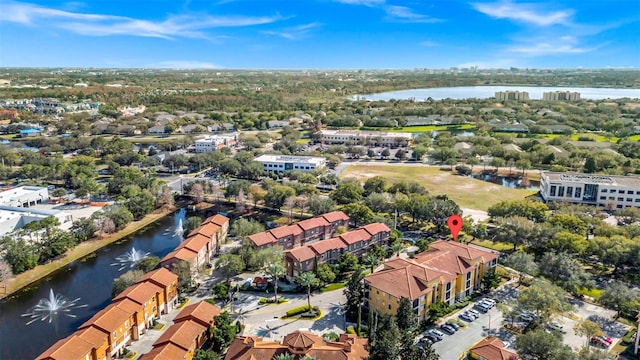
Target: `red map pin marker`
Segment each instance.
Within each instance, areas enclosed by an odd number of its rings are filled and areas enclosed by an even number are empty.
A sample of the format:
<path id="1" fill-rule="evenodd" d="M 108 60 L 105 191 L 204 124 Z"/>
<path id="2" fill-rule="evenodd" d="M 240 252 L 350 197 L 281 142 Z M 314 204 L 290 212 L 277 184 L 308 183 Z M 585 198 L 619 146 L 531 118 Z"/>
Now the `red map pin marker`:
<path id="1" fill-rule="evenodd" d="M 463 223 L 463 222 L 462 218 L 458 215 L 453 214 L 449 217 L 447 221 L 447 224 L 452 234 L 454 241 L 458 242 L 457 241 L 458 235 L 462 227 Z"/>

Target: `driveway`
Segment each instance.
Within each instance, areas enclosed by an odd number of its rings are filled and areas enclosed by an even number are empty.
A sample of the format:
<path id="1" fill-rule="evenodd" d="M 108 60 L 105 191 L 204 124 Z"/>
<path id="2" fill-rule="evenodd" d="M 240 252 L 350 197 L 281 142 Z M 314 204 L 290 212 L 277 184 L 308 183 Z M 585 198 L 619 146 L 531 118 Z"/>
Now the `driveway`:
<path id="1" fill-rule="evenodd" d="M 436 343 L 432 346 L 440 356 L 441 360 L 458 360 L 461 354 L 476 343 L 488 336 L 495 336 L 500 338 L 513 344 L 515 343 L 515 335 L 502 328 L 503 318 L 502 313 L 495 307 L 483 314 L 474 321 L 469 323 L 462 320 L 460 321 L 468 326 L 466 328 L 462 328 L 452 335 L 445 334 L 443 340 Z M 457 318 L 457 315 L 472 307 L 472 304 L 460 311 L 450 318 Z"/>
<path id="2" fill-rule="evenodd" d="M 612 338 L 614 345 L 620 340 L 628 330 L 629 326 L 613 320 L 616 314 L 615 311 L 606 309 L 602 307 L 584 302 L 579 300 L 573 300 L 575 314 L 579 319 L 573 319 L 564 316 L 560 316 L 555 319 L 562 324 L 565 332 L 564 337 L 564 343 L 570 346 L 576 351 L 587 343 L 587 339 L 576 335 L 573 329 L 581 319 L 587 319 L 595 322 L 599 324 L 606 336 Z"/>

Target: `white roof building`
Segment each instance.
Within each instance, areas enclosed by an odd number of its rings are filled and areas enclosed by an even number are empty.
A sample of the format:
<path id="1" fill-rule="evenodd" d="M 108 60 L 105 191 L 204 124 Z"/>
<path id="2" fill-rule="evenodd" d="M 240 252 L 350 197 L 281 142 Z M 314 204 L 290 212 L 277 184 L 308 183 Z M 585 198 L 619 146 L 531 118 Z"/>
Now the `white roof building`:
<path id="1" fill-rule="evenodd" d="M 349 142 L 359 145 L 396 146 L 406 145 L 412 140 L 413 136 L 411 133 L 405 132 L 364 131 L 360 130 L 321 130 L 321 141 L 326 144 L 343 144 Z"/>
<path id="2" fill-rule="evenodd" d="M 325 167 L 326 165 L 326 159 L 322 157 L 299 156 L 279 155 L 262 155 L 255 159 L 255 161 L 262 163 L 264 171 L 273 172 L 297 171 L 306 172 Z"/>
<path id="3" fill-rule="evenodd" d="M 29 186 L 22 186 L 0 192 L 0 205 L 15 207 L 29 207 L 41 203 L 47 202 L 49 197 L 48 189 L 43 187 Z"/>
<path id="4" fill-rule="evenodd" d="M 237 134 L 226 134 L 224 135 L 215 135 L 207 136 L 201 139 L 195 140 L 195 150 L 197 153 L 208 152 L 224 147 L 229 147 L 235 145 L 237 142 Z"/>
<path id="5" fill-rule="evenodd" d="M 27 224 L 34 221 L 39 221 L 52 216 L 57 218 L 60 224 L 60 228 L 66 229 L 70 228 L 73 220 L 72 215 L 62 211 L 56 210 L 49 210 L 33 209 L 20 207 L 0 206 L 0 237 L 21 228 Z"/>

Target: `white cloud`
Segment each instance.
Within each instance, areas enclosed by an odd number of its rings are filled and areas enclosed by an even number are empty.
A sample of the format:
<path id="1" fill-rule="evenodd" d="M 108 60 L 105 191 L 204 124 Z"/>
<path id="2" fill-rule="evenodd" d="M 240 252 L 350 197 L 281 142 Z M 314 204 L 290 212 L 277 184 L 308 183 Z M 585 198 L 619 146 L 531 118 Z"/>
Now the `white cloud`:
<path id="1" fill-rule="evenodd" d="M 571 18 L 573 14 L 573 10 L 546 11 L 536 4 L 531 4 L 525 3 L 517 4 L 507 0 L 493 3 L 472 3 L 471 5 L 474 9 L 491 17 L 498 19 L 508 19 L 514 21 L 522 22 L 544 27 L 558 24 L 567 25 L 571 23 Z"/>
<path id="2" fill-rule="evenodd" d="M 441 45 L 435 42 L 431 41 L 426 40 L 428 41 L 423 41 L 419 43 L 421 45 L 419 46 L 430 47 L 435 47 Z"/>
<path id="3" fill-rule="evenodd" d="M 591 48 L 577 47 L 572 44 L 566 43 L 539 42 L 534 44 L 513 46 L 507 49 L 508 51 L 528 56 L 537 56 L 561 54 L 579 54 L 589 52 L 594 50 L 597 48 Z"/>
<path id="4" fill-rule="evenodd" d="M 371 7 L 377 6 L 381 5 L 385 3 L 385 0 L 335 0 L 335 2 L 346 4 L 355 5 L 359 5 Z"/>
<path id="5" fill-rule="evenodd" d="M 87 14 L 60 10 L 27 3 L 10 2 L 3 5 L 3 12 L 12 15 L 3 17 L 1 21 L 13 22 L 28 25 L 63 29 L 83 35 L 103 36 L 114 35 L 124 35 L 146 37 L 153 37 L 169 39 L 176 37 L 201 38 L 208 38 L 204 30 L 221 27 L 238 27 L 267 24 L 283 19 L 280 15 L 262 17 L 194 15 L 170 15 L 165 20 L 157 22 L 129 17 L 98 14 Z"/>
<path id="6" fill-rule="evenodd" d="M 263 34 L 281 37 L 282 38 L 292 40 L 296 40 L 305 37 L 311 29 L 321 26 L 321 24 L 317 22 L 312 22 L 314 23 L 310 23 L 288 28 L 283 30 L 279 31 L 274 30 L 262 31 Z"/>
<path id="7" fill-rule="evenodd" d="M 158 63 L 152 64 L 147 67 L 156 68 L 181 69 L 211 69 L 220 68 L 220 66 L 212 63 L 199 61 L 181 60 L 168 60 L 166 61 L 162 61 Z"/>
<path id="8" fill-rule="evenodd" d="M 426 23 L 437 22 L 441 22 L 441 19 L 431 18 L 427 16 L 422 14 L 416 13 L 410 8 L 403 6 L 397 6 L 386 6 L 385 9 L 388 17 L 393 20 L 407 22 L 422 22 Z"/>

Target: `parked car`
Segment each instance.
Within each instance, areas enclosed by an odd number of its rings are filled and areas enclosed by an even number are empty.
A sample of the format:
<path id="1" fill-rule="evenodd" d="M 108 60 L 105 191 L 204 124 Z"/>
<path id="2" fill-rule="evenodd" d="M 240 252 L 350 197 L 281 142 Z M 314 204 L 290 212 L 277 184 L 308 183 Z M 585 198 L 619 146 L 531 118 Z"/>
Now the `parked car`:
<path id="1" fill-rule="evenodd" d="M 535 317 L 534 316 L 533 314 L 526 312 L 522 312 L 519 316 L 519 318 L 523 320 L 528 322 L 533 321 Z"/>
<path id="2" fill-rule="evenodd" d="M 444 335 L 443 333 L 434 329 L 427 331 L 427 335 L 429 335 L 434 337 L 439 340 L 436 341 L 440 341 L 443 339 Z"/>
<path id="3" fill-rule="evenodd" d="M 473 322 L 476 318 L 471 314 L 467 312 L 465 312 L 460 315 L 459 314 L 459 318 L 465 321 L 469 322 Z"/>
<path id="4" fill-rule="evenodd" d="M 607 348 L 609 347 L 611 343 L 607 343 L 606 340 L 601 337 L 595 336 L 593 336 L 590 340 L 590 345 L 598 347 Z"/>
<path id="5" fill-rule="evenodd" d="M 423 344 L 424 345 L 430 345 L 434 344 L 434 341 L 428 336 L 424 336 L 426 337 L 421 338 L 419 342 L 419 345 Z"/>
<path id="6" fill-rule="evenodd" d="M 482 304 L 483 304 L 491 308 L 495 307 L 496 303 L 494 300 L 490 299 L 486 298 L 488 299 L 483 299 L 478 302 Z"/>
<path id="7" fill-rule="evenodd" d="M 469 309 L 466 311 L 470 313 L 476 318 L 478 318 L 481 314 L 481 313 L 474 309 Z"/>
<path id="8" fill-rule="evenodd" d="M 441 336 L 439 337 L 444 337 L 444 333 L 443 333 L 437 329 L 434 328 L 434 329 L 429 330 L 433 333 L 436 333 L 434 334 Z"/>
<path id="9" fill-rule="evenodd" d="M 549 329 L 556 330 L 562 332 L 563 332 L 563 325 L 555 321 L 553 321 L 546 324 Z"/>
<path id="10" fill-rule="evenodd" d="M 446 326 L 447 325 L 451 327 L 455 329 L 453 330 L 459 330 L 459 325 L 451 320 L 450 320 L 446 322 Z"/>
<path id="11" fill-rule="evenodd" d="M 443 339 L 431 334 L 428 334 L 423 337 L 423 339 L 426 341 L 431 341 L 432 345 L 434 343 L 442 340 Z"/>
<path id="12" fill-rule="evenodd" d="M 484 313 L 488 312 L 491 308 L 492 307 L 488 304 L 483 302 L 479 302 L 474 305 L 474 307 Z"/>
<path id="13" fill-rule="evenodd" d="M 456 330 L 452 327 L 448 325 L 445 324 L 445 325 L 440 326 L 440 330 L 450 335 L 454 334 Z"/>

